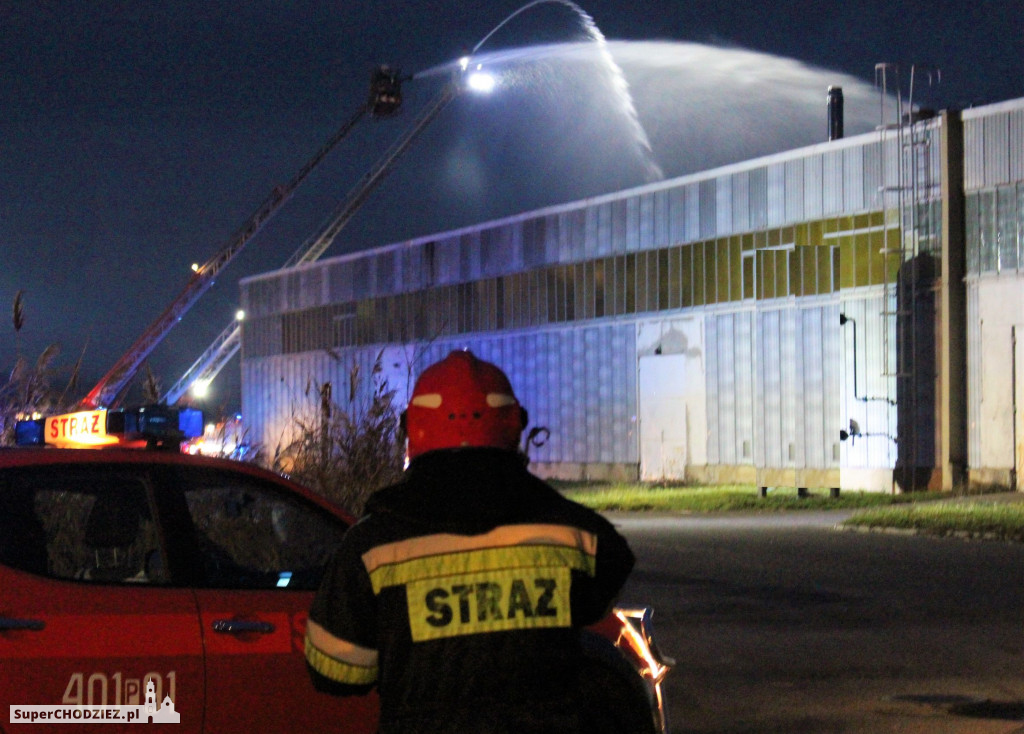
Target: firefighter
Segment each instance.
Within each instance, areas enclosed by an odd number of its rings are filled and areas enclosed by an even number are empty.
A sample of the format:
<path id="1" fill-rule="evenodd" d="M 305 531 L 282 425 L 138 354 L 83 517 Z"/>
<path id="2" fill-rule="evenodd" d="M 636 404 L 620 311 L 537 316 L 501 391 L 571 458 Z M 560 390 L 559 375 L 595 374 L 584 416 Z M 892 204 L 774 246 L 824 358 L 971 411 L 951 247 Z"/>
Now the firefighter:
<path id="1" fill-rule="evenodd" d="M 308 668 L 318 691 L 348 696 L 379 688 L 382 734 L 583 732 L 576 679 L 582 658 L 580 629 L 605 617 L 632 568 L 634 558 L 625 540 L 598 514 L 566 499 L 528 471 L 518 443 L 528 419 L 503 371 L 467 351 L 456 351 L 421 373 L 404 416 L 409 466 L 402 481 L 371 496 L 364 517 L 347 532 L 310 610 L 305 646 Z"/>

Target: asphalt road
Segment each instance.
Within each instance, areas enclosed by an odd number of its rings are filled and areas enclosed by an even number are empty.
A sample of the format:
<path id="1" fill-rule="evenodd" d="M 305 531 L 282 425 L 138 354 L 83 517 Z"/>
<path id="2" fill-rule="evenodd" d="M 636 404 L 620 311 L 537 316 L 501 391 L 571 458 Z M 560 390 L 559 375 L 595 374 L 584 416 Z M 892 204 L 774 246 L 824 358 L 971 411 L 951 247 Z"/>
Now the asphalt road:
<path id="1" fill-rule="evenodd" d="M 665 683 L 672 734 L 805 734 L 902 732 L 908 734 L 1024 734 L 1024 544 L 835 530 L 847 512 L 745 515 L 683 516 L 608 514 L 632 544 L 639 561 L 620 602 L 653 605 L 656 636 L 664 652 L 678 662 Z"/>

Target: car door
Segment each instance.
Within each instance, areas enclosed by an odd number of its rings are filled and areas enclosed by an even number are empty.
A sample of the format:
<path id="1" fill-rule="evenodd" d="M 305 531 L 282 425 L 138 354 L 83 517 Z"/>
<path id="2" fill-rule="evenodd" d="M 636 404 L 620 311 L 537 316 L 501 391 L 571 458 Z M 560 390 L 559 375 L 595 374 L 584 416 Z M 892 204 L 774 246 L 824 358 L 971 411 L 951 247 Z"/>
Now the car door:
<path id="1" fill-rule="evenodd" d="M 12 468 L 0 473 L 0 685 L 0 711 L 8 712 L 10 705 L 74 706 L 78 705 L 139 706 L 145 718 L 148 692 L 151 711 L 177 712 L 181 732 L 201 732 L 205 690 L 201 642 L 196 603 L 189 588 L 174 588 L 170 583 L 152 493 L 145 467 L 131 468 L 114 465 L 66 465 Z"/>
<path id="2" fill-rule="evenodd" d="M 307 613 L 325 564 L 348 526 L 343 520 L 278 483 L 228 471 L 181 468 L 179 481 L 193 528 L 196 577 L 195 582 L 204 642 L 207 689 L 207 732 L 252 731 L 298 732 L 325 731 L 369 734 L 376 731 L 378 712 L 377 696 L 338 699 L 318 693 L 313 688 L 304 662 L 303 645 Z"/>

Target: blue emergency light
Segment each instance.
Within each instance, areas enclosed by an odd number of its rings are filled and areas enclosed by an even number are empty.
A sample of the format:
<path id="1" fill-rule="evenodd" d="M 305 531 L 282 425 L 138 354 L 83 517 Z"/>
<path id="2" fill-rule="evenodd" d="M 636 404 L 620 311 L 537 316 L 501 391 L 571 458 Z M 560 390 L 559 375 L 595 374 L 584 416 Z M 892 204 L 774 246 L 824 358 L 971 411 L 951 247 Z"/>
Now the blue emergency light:
<path id="1" fill-rule="evenodd" d="M 170 447 L 183 441 L 203 435 L 204 423 L 202 411 L 190 408 L 172 408 L 162 404 L 128 409 L 107 410 L 102 409 L 50 416 L 40 419 L 17 421 L 15 429 L 15 441 L 17 446 L 40 446 L 45 445 L 81 448 L 91 448 L 143 441 L 150 446 Z"/>

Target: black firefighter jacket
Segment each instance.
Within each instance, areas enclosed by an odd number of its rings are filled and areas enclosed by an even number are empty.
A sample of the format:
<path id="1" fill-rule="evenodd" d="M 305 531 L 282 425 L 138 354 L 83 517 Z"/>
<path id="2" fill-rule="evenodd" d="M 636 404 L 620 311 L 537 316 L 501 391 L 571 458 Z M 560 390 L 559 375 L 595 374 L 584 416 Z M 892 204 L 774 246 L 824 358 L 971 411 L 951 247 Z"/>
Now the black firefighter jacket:
<path id="1" fill-rule="evenodd" d="M 305 654 L 315 686 L 322 691 L 343 695 L 362 693 L 377 685 L 381 703 L 381 732 L 572 732 L 581 729 L 574 691 L 580 652 L 579 629 L 603 618 L 632 569 L 634 558 L 625 540 L 598 514 L 568 500 L 526 470 L 522 458 L 511 452 L 485 449 L 428 452 L 413 461 L 402 482 L 373 494 L 364 517 L 348 531 L 328 570 L 310 611 Z"/>

